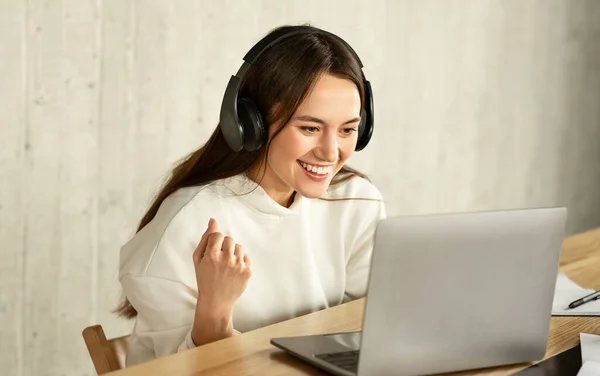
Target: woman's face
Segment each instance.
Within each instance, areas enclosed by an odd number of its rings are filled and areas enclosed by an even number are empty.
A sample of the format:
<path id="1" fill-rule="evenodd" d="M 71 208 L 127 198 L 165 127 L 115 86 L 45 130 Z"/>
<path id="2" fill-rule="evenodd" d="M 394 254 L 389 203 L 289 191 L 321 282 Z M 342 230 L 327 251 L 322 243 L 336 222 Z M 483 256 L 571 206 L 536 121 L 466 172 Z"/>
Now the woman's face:
<path id="1" fill-rule="evenodd" d="M 361 102 L 358 89 L 352 81 L 324 73 L 317 81 L 313 89 L 300 105 L 290 121 L 272 141 L 267 158 L 266 170 L 261 185 L 273 199 L 285 206 L 294 191 L 307 198 L 319 198 L 325 193 L 333 177 L 342 167 L 355 149 L 357 141 L 357 133 L 360 117 Z M 277 128 L 271 127 L 270 138 Z"/>

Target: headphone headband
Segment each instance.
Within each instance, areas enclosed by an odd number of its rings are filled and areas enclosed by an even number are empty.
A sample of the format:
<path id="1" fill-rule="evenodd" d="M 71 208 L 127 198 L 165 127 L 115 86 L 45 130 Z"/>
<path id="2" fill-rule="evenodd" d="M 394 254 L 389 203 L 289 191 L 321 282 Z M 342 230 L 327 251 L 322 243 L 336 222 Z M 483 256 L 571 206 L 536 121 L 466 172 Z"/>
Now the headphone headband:
<path id="1" fill-rule="evenodd" d="M 246 54 L 243 59 L 246 62 L 253 65 L 262 53 L 280 41 L 289 37 L 307 32 L 327 35 L 340 41 L 347 47 L 359 64 L 360 68 L 364 68 L 362 62 L 357 54 L 351 46 L 340 37 L 324 30 L 306 26 L 296 26 L 293 30 L 279 29 L 267 35 L 254 45 Z"/>

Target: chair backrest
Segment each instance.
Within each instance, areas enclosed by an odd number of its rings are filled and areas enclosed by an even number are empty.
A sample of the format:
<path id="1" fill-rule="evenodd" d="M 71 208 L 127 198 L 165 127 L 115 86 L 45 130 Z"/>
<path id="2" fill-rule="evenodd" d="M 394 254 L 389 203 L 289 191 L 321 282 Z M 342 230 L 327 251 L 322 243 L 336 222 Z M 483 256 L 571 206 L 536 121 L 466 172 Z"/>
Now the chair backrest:
<path id="1" fill-rule="evenodd" d="M 105 334 L 101 325 L 94 325 L 84 329 L 82 334 L 93 364 L 98 375 L 100 375 L 125 368 L 125 359 L 127 344 L 129 339 L 129 335 L 107 340 Z"/>

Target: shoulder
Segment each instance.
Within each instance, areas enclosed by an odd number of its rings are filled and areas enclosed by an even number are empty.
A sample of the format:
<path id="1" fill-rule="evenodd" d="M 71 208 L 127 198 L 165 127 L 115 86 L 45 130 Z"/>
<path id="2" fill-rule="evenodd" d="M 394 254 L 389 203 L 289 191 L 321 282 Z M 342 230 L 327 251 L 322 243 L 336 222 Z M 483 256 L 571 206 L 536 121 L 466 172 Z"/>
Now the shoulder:
<path id="1" fill-rule="evenodd" d="M 121 248 L 120 257 L 120 277 L 129 274 L 140 276 L 162 276 L 170 268 L 169 272 L 177 272 L 177 260 L 187 260 L 195 248 L 202 234 L 205 230 L 209 219 L 222 200 L 218 200 L 222 190 L 217 183 L 211 183 L 206 185 L 182 188 L 168 196 L 161 204 L 153 219 L 138 232 Z"/>
<path id="2" fill-rule="evenodd" d="M 361 199 L 373 201 L 383 201 L 382 195 L 376 186 L 370 181 L 358 175 L 353 175 L 348 180 L 338 184 L 331 185 L 327 192 L 323 197 L 325 199 Z"/>
<path id="3" fill-rule="evenodd" d="M 237 197 L 232 191 L 231 186 L 240 179 L 238 176 L 228 178 L 220 179 L 201 186 L 197 186 L 181 188 L 172 194 L 163 201 L 156 216 L 157 219 L 167 220 L 171 223 L 183 220 L 187 220 L 190 216 L 196 218 L 204 212 L 208 212 L 212 209 L 222 204 L 222 199 Z"/>

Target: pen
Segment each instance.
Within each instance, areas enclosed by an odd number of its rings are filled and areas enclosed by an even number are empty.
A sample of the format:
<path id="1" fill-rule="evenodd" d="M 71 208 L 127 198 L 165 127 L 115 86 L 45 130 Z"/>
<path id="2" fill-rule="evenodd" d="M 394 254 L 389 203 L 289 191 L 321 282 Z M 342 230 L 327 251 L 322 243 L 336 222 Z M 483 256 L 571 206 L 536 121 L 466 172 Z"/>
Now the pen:
<path id="1" fill-rule="evenodd" d="M 569 304 L 568 307 L 572 309 L 582 305 L 590 301 L 592 301 L 600 298 L 600 290 L 599 290 L 574 301 Z"/>

